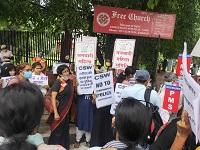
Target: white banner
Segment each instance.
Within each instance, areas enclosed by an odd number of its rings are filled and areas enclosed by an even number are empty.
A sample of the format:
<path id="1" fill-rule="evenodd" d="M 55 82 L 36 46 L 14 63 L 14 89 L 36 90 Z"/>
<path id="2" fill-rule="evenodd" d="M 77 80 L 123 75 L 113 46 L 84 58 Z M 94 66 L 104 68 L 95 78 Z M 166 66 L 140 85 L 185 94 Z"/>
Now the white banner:
<path id="1" fill-rule="evenodd" d="M 199 119 L 200 111 L 199 106 L 200 108 L 200 95 L 199 90 L 200 92 L 200 87 L 187 71 L 187 46 L 185 42 L 184 44 L 183 61 L 183 66 L 182 64 L 183 70 L 183 81 L 182 85 L 183 87 L 184 105 L 184 111 L 185 109 L 188 113 L 191 126 L 193 132 L 196 136 L 196 144 L 199 140 L 200 142 L 200 124 Z"/>
<path id="2" fill-rule="evenodd" d="M 124 69 L 128 66 L 132 66 L 133 57 L 135 45 L 135 41 L 137 40 L 134 39 L 116 39 L 114 47 L 113 56 L 112 64 L 113 62 L 112 68 L 119 69 L 125 70 Z"/>
<path id="3" fill-rule="evenodd" d="M 32 78 L 29 79 L 31 83 L 33 83 L 37 85 L 43 86 L 48 85 L 48 76 L 42 75 L 32 75 Z"/>
<path id="4" fill-rule="evenodd" d="M 114 115 L 115 114 L 115 110 L 118 104 L 121 100 L 121 93 L 125 87 L 129 86 L 124 84 L 118 83 L 117 83 L 115 87 L 115 94 L 114 92 L 115 96 L 115 103 L 114 103 L 111 105 L 110 114 Z"/>
<path id="5" fill-rule="evenodd" d="M 81 40 L 87 43 L 94 43 L 95 45 L 95 50 L 94 54 L 95 58 L 94 56 L 95 60 L 96 58 L 97 43 L 97 37 L 85 36 L 81 36 L 83 37 L 78 39 Z"/>
<path id="6" fill-rule="evenodd" d="M 94 67 L 91 65 L 87 65 L 89 66 L 77 66 L 77 73 L 76 71 L 77 76 L 78 88 L 77 86 L 78 93 L 79 95 L 84 94 L 92 94 L 94 90 Z"/>
<path id="7" fill-rule="evenodd" d="M 11 79 L 16 78 L 15 76 L 7 76 L 9 77 L 4 77 L 0 78 L 2 79 L 2 88 L 5 88 L 8 84 Z"/>
<path id="8" fill-rule="evenodd" d="M 113 76 L 112 71 L 109 71 L 109 72 L 98 74 L 95 75 L 95 79 L 96 91 L 95 89 L 96 97 L 96 107 L 99 108 L 110 105 L 114 103 L 114 93 L 113 80 Z"/>
<path id="9" fill-rule="evenodd" d="M 75 65 L 94 65 L 96 57 L 97 40 L 97 37 L 87 37 L 83 36 L 82 38 L 78 38 L 75 43 Z"/>
<path id="10" fill-rule="evenodd" d="M 191 53 L 191 57 L 192 56 L 200 57 L 200 39 L 199 39 L 192 51 Z"/>
<path id="11" fill-rule="evenodd" d="M 69 63 L 54 63 L 52 68 L 53 72 L 53 74 L 57 74 L 57 70 L 58 66 L 62 65 L 66 65 L 69 66 Z"/>

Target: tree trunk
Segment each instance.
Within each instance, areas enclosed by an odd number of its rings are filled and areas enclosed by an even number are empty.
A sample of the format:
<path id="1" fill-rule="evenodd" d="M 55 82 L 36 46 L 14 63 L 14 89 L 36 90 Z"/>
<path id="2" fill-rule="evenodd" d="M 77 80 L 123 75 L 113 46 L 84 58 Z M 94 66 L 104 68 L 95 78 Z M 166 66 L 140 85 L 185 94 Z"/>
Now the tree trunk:
<path id="1" fill-rule="evenodd" d="M 61 49 L 60 58 L 61 62 L 70 63 L 71 53 L 70 53 L 72 41 L 71 35 L 68 29 L 66 28 L 65 27 L 65 32 L 62 36 L 61 43 Z"/>

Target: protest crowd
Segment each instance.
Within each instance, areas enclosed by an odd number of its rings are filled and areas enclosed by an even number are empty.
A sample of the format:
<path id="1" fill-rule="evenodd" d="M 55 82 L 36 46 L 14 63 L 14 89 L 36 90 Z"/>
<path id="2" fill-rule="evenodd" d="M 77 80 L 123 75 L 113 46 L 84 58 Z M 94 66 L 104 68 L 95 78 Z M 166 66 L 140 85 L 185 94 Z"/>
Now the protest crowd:
<path id="1" fill-rule="evenodd" d="M 167 72 L 162 69 L 163 73 L 163 79 L 162 84 L 157 87 L 153 86 L 151 75 L 148 70 L 132 67 L 134 66 L 115 64 L 107 64 L 107 66 L 99 66 L 96 64 L 82 64 L 82 58 L 78 59 L 76 63 L 57 63 L 54 69 L 54 78 L 49 78 L 47 63 L 44 63 L 43 58 L 34 59 L 31 64 L 25 62 L 16 66 L 12 61 L 13 55 L 6 45 L 2 44 L 1 51 L 7 52 L 6 56 L 0 55 L 1 60 L 0 99 L 0 150 L 32 150 L 36 149 L 41 150 L 69 150 L 71 146 L 69 129 L 72 122 L 76 127 L 76 138 L 73 144 L 74 149 L 79 148 L 85 140 L 85 146 L 92 150 L 108 149 L 123 150 L 188 150 L 196 150 L 200 149 L 199 138 L 200 129 L 198 125 L 199 114 L 194 114 L 193 119 L 187 107 L 191 106 L 195 110 L 194 113 L 200 113 L 190 102 L 190 92 L 185 92 L 182 87 L 193 89 L 194 98 L 199 85 L 195 82 L 195 88 L 192 87 L 190 78 L 181 78 L 181 75 L 173 72 Z M 49 116 L 46 122 L 49 125 L 51 132 L 47 142 L 45 142 L 38 129 L 40 125 L 40 121 L 44 111 L 48 112 Z M 183 68 L 184 77 L 190 74 Z M 197 129 L 192 125 L 191 120 L 196 123 Z M 116 69 L 121 66 L 125 69 Z M 117 54 L 122 55 L 118 49 Z M 118 60 L 121 61 L 127 61 L 128 59 Z M 77 55 L 83 57 L 86 55 Z M 93 61 L 84 61 L 88 63 Z M 95 56 L 91 54 L 87 56 Z M 127 53 L 132 55 L 132 52 Z M 111 67 L 116 65 L 118 67 Z"/>

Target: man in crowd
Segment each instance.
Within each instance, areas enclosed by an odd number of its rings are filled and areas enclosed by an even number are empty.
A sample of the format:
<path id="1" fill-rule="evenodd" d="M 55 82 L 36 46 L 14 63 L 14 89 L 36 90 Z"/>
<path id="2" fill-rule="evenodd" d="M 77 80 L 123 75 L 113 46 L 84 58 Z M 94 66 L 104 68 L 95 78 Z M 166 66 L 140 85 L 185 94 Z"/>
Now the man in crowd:
<path id="1" fill-rule="evenodd" d="M 131 97 L 139 100 L 143 100 L 145 101 L 144 97 L 146 89 L 147 89 L 146 86 L 147 86 L 149 81 L 150 81 L 150 75 L 148 71 L 146 70 L 137 70 L 135 76 L 136 83 L 132 86 L 126 87 L 122 92 L 122 93 L 121 97 L 124 98 Z M 158 94 L 155 90 L 151 90 L 150 97 L 150 98 L 149 102 L 156 106 L 161 107 L 161 99 Z"/>

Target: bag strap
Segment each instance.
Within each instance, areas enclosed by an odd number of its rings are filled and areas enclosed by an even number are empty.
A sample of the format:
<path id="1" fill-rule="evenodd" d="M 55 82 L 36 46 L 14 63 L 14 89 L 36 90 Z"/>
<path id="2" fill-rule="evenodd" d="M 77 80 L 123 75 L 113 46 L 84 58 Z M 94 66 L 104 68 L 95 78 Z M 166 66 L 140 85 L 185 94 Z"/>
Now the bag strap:
<path id="1" fill-rule="evenodd" d="M 146 88 L 144 95 L 144 99 L 146 103 L 147 101 L 146 106 L 148 106 L 148 104 L 150 101 L 150 97 L 152 89 Z"/>

